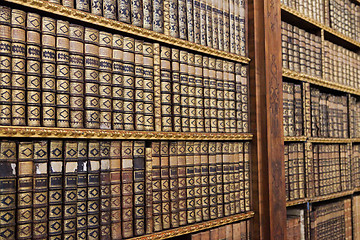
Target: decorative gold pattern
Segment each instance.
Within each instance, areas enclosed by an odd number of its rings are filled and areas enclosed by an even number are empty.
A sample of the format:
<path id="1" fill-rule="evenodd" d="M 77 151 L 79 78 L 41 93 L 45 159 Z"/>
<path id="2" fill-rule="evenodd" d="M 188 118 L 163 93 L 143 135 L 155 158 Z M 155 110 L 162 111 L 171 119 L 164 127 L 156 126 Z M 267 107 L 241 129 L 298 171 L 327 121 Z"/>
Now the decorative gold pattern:
<path id="1" fill-rule="evenodd" d="M 346 86 L 328 81 L 321 78 L 311 76 L 293 71 L 287 69 L 283 69 L 283 77 L 286 77 L 301 81 L 307 82 L 316 85 L 340 91 L 349 93 L 360 96 L 360 92 L 358 89 Z"/>
<path id="2" fill-rule="evenodd" d="M 235 215 L 227 217 L 204 222 L 190 225 L 173 229 L 151 234 L 133 238 L 128 239 L 131 240 L 151 240 L 155 239 L 158 240 L 162 239 L 166 239 L 182 235 L 200 231 L 228 224 L 234 222 L 251 218 L 254 216 L 254 212 L 251 211 L 251 212 L 240 214 Z"/>
<path id="3" fill-rule="evenodd" d="M 127 33 L 168 44 L 175 46 L 184 48 L 207 54 L 237 62 L 248 64 L 251 60 L 248 58 L 231 53 L 215 49 L 205 46 L 187 41 L 182 39 L 169 36 L 146 29 L 138 27 L 118 21 L 109 19 L 89 13 L 57 4 L 41 0 L 4 0 L 6 1 L 46 12 L 50 12 L 57 15 L 96 25 L 102 27 Z"/>
<path id="4" fill-rule="evenodd" d="M 348 138 L 319 138 L 311 137 L 310 139 L 309 137 L 309 142 L 314 143 L 351 143 L 352 141 L 352 139 Z"/>
<path id="5" fill-rule="evenodd" d="M 300 136 L 296 137 L 284 137 L 284 141 L 287 142 L 303 142 L 307 140 L 307 137 L 305 136 Z"/>
<path id="6" fill-rule="evenodd" d="M 299 199 L 297 200 L 287 201 L 286 204 L 287 207 L 298 205 L 303 204 L 308 202 L 308 200 L 306 199 Z"/>
<path id="7" fill-rule="evenodd" d="M 310 18 L 287 6 L 283 4 L 281 4 L 281 9 L 293 15 L 306 21 L 331 34 L 352 44 L 358 47 L 360 47 L 360 42 L 358 42 L 349 37 L 346 36 L 333 29 L 318 22 Z"/>
<path id="8" fill-rule="evenodd" d="M 139 139 L 172 140 L 252 140 L 253 135 L 249 133 L 205 133 L 175 132 L 162 132 L 140 131 L 111 130 L 91 129 L 58 128 L 40 127 L 29 127 L 7 126 L 0 126 L 0 137 L 30 137 L 53 138 L 76 138 L 80 139 L 84 138 L 91 139 Z"/>

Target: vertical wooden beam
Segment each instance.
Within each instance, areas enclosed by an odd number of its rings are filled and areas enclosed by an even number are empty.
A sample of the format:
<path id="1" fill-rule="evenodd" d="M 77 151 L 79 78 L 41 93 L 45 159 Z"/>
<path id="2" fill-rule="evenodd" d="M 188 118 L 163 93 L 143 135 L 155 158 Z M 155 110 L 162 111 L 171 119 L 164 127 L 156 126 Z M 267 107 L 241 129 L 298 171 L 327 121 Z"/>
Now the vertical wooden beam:
<path id="1" fill-rule="evenodd" d="M 252 171 L 253 182 L 253 194 L 252 196 L 253 208 L 256 213 L 252 226 L 253 239 L 286 239 L 286 209 L 285 186 L 284 159 L 283 125 L 282 76 L 281 39 L 281 19 L 280 0 L 249 0 L 248 8 L 249 18 L 249 55 L 252 60 L 250 64 L 250 82 L 251 122 L 250 126 L 252 132 L 256 133 L 255 141 L 253 141 L 252 151 L 253 161 Z"/>

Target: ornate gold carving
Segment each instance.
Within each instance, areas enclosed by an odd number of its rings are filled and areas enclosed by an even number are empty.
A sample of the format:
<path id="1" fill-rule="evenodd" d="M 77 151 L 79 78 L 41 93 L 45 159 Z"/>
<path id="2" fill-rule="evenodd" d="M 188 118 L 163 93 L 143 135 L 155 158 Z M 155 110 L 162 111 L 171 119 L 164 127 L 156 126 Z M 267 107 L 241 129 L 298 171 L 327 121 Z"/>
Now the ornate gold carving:
<path id="1" fill-rule="evenodd" d="M 284 141 L 287 142 L 303 142 L 307 140 L 307 137 L 305 136 L 300 136 L 296 137 L 284 137 Z"/>
<path id="2" fill-rule="evenodd" d="M 337 193 L 324 196 L 316 197 L 310 200 L 310 202 L 317 202 L 324 201 L 332 199 L 334 199 L 346 196 L 351 195 L 354 193 L 354 190 L 348 190 L 350 191 L 346 191 Z"/>
<path id="3" fill-rule="evenodd" d="M 219 57 L 233 61 L 247 64 L 251 61 L 249 58 L 241 56 L 231 53 L 215 49 L 209 47 L 194 43 L 181 39 L 169 36 L 146 29 L 138 27 L 132 25 L 98 16 L 93 14 L 84 12 L 57 4 L 41 0 L 5 0 L 5 1 L 17 4 L 41 11 L 50 12 L 57 15 L 73 19 L 103 27 L 113 30 L 132 34 L 138 36 L 169 44 L 175 46 L 184 48 Z"/>
<path id="4" fill-rule="evenodd" d="M 348 138 L 315 138 L 311 137 L 310 139 L 309 137 L 309 142 L 316 143 L 351 143 L 352 141 L 352 139 Z"/>

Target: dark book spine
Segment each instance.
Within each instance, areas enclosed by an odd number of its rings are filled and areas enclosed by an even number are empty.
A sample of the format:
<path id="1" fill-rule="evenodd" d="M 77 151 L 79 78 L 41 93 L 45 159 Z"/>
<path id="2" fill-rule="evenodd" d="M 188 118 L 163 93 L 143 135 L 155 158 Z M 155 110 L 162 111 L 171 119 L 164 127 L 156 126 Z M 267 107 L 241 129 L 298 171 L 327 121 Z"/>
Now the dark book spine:
<path id="1" fill-rule="evenodd" d="M 48 210 L 49 222 L 48 221 L 49 227 L 48 231 L 49 233 L 49 238 L 52 239 L 61 238 L 63 230 L 62 220 L 63 218 L 63 176 L 64 168 L 63 164 L 64 158 L 63 145 L 63 141 L 59 140 L 50 140 L 49 165 L 49 206 Z"/>
<path id="2" fill-rule="evenodd" d="M 100 234 L 100 174 L 100 141 L 95 140 L 88 142 L 88 160 L 87 164 L 88 168 L 88 181 L 87 212 L 87 221 L 88 233 L 87 235 L 88 239 L 96 239 Z"/>
<path id="3" fill-rule="evenodd" d="M 153 45 L 154 44 L 145 42 L 143 48 L 143 64 L 144 62 L 143 70 L 143 86 L 144 116 L 144 130 L 149 131 L 153 131 L 154 129 L 154 66 L 153 49 Z"/>
<path id="4" fill-rule="evenodd" d="M 224 96 L 224 82 L 223 61 L 219 59 L 216 59 L 216 79 L 217 107 L 217 124 L 218 122 L 217 132 L 225 132 L 225 116 L 224 103 L 225 105 Z"/>
<path id="5" fill-rule="evenodd" d="M 143 28 L 151 30 L 152 28 L 152 16 L 153 18 L 152 9 L 152 0 L 144 0 L 142 1 L 143 9 Z"/>
<path id="6" fill-rule="evenodd" d="M 160 142 L 152 142 L 152 198 L 153 202 L 152 206 L 153 210 L 153 222 L 154 230 L 155 232 L 160 231 L 163 229 L 162 222 L 162 211 L 161 184 L 161 179 L 160 146 Z"/>
<path id="7" fill-rule="evenodd" d="M 298 161 L 298 171 L 299 177 L 298 175 L 299 181 L 299 197 L 300 199 L 304 199 L 305 197 L 305 168 L 304 149 L 304 144 L 302 143 L 298 143 L 298 153 L 297 151 L 298 157 L 297 155 Z"/>
<path id="8" fill-rule="evenodd" d="M 100 141 L 100 238 L 105 240 L 106 239 L 111 239 L 111 180 L 110 163 L 111 145 L 111 141 Z"/>
<path id="9" fill-rule="evenodd" d="M 198 44 L 202 43 L 201 42 L 201 27 L 200 23 L 201 19 L 200 13 L 201 9 L 200 0 L 193 0 L 193 16 L 194 26 L 193 24 L 194 30 L 194 42 Z"/>
<path id="10" fill-rule="evenodd" d="M 121 172 L 121 176 L 122 200 L 122 232 L 123 238 L 128 238 L 134 235 L 133 228 L 134 230 L 134 182 L 133 178 L 134 172 L 134 161 L 133 157 L 134 143 L 131 141 L 122 141 L 122 161 Z"/>
<path id="11" fill-rule="evenodd" d="M 117 3 L 116 5 L 116 0 L 103 0 L 103 6 L 102 12 L 103 10 L 103 15 L 104 17 L 109 19 L 116 20 L 116 9 Z"/>
<path id="12" fill-rule="evenodd" d="M 201 165 L 201 142 L 196 141 L 195 143 L 194 141 L 194 195 L 195 215 L 195 221 L 200 223 L 203 219 L 202 212 L 202 186 Z"/>
<path id="13" fill-rule="evenodd" d="M 217 218 L 218 214 L 217 205 L 217 175 L 216 154 L 216 142 L 209 142 L 209 193 L 209 209 L 210 219 L 213 219 Z"/>
<path id="14" fill-rule="evenodd" d="M 41 40 L 41 24 L 40 26 L 41 19 L 40 15 L 33 13 L 27 13 L 26 33 L 27 37 L 27 43 L 26 47 L 27 57 L 27 95 L 26 99 L 27 105 L 27 122 L 26 120 L 28 126 L 41 126 L 41 91 L 40 85 L 41 71 L 41 52 L 40 48 Z"/>
<path id="15" fill-rule="evenodd" d="M 190 224 L 194 223 L 196 219 L 195 218 L 195 203 L 194 182 L 194 143 L 192 142 L 187 142 L 185 143 L 186 151 L 186 182 L 187 192 L 186 196 L 187 206 L 187 223 Z"/>
<path id="16" fill-rule="evenodd" d="M 11 60 L 12 82 L 12 90 L 11 101 L 12 107 L 11 111 L 12 125 L 21 126 L 26 126 L 26 75 L 25 77 L 27 71 L 26 66 L 26 33 L 25 29 L 26 21 L 26 13 L 23 11 L 15 9 L 12 9 L 11 20 L 11 40 L 12 38 L 11 51 L 12 58 Z"/>
<path id="17" fill-rule="evenodd" d="M 134 112 L 135 104 L 134 100 L 135 86 L 135 42 L 134 38 L 124 37 L 124 41 L 123 64 L 123 93 L 124 107 L 123 105 L 124 111 L 124 130 L 135 130 L 134 121 Z"/>
<path id="18" fill-rule="evenodd" d="M 16 147 L 17 145 L 15 141 L 8 141 L 4 140 L 0 142 L 0 164 L 1 168 L 0 175 L 0 215 L 1 219 L 7 219 L 0 221 L 0 232 L 1 236 L 5 236 L 9 239 L 15 239 L 17 234 L 16 232 L 17 230 L 16 221 L 17 206 L 16 195 L 21 193 L 17 193 L 17 180 L 16 178 L 18 170 L 17 161 L 17 152 Z M 2 7 L 0 11 L 4 10 Z"/>
<path id="19" fill-rule="evenodd" d="M 64 159 L 63 163 L 64 167 L 64 184 L 63 195 L 64 199 L 62 224 L 63 226 L 63 233 L 64 239 L 76 239 L 76 232 L 77 200 L 77 182 L 78 160 L 78 141 L 65 141 L 64 150 Z M 36 153 L 36 144 L 35 146 L 35 155 Z"/>
<path id="20" fill-rule="evenodd" d="M 144 63 L 143 50 L 144 42 L 140 40 L 135 40 L 135 67 L 134 71 L 135 73 L 134 84 L 135 88 L 134 97 L 134 112 L 135 114 L 134 119 L 135 129 L 138 130 L 144 130 L 144 75 L 144 66 L 143 68 Z"/>
<path id="21" fill-rule="evenodd" d="M 204 221 L 206 221 L 210 219 L 209 203 L 210 203 L 209 198 L 209 143 L 204 141 L 202 141 L 200 146 L 200 155 L 201 175 L 201 200 L 202 216 Z"/>
<path id="22" fill-rule="evenodd" d="M 119 21 L 124 22 L 130 24 L 131 22 L 130 4 L 130 0 L 117 0 L 118 18 Z"/>
<path id="23" fill-rule="evenodd" d="M 161 94 L 161 71 L 160 44 L 156 43 L 153 44 L 154 60 L 154 127 L 155 131 L 161 131 L 162 129 L 162 119 Z"/>
<path id="24" fill-rule="evenodd" d="M 285 145 L 284 146 L 284 156 L 285 172 L 285 183 L 286 197 L 286 201 L 288 201 L 290 200 L 289 193 L 290 189 L 289 191 L 289 144 Z"/>
<path id="25" fill-rule="evenodd" d="M 189 116 L 189 120 L 190 132 L 196 132 L 196 94 L 195 89 L 196 91 L 195 82 L 195 57 L 193 53 L 188 53 L 188 102 Z"/>
<path id="26" fill-rule="evenodd" d="M 111 238 L 118 240 L 122 239 L 121 208 L 121 201 L 122 203 L 121 196 L 121 141 L 111 141 L 110 150 L 110 194 L 111 194 L 110 198 L 111 204 L 110 202 L 111 220 Z"/>
<path id="27" fill-rule="evenodd" d="M 164 0 L 153 0 L 153 5 L 152 3 L 153 9 L 153 18 L 152 27 L 153 31 L 161 33 L 164 33 Z"/>
<path id="28" fill-rule="evenodd" d="M 224 217 L 224 191 L 223 187 L 224 179 L 223 179 L 225 176 L 223 170 L 223 143 L 221 142 L 216 142 L 216 165 L 217 191 L 217 217 L 219 218 Z"/>
<path id="29" fill-rule="evenodd" d="M 163 46 L 161 46 L 161 54 L 160 52 L 161 62 L 160 64 L 161 68 L 161 105 L 162 131 L 172 131 L 173 122 L 172 121 L 172 99 L 171 92 L 172 88 L 171 83 L 171 64 L 170 62 L 171 52 L 170 48 Z"/>
<path id="30" fill-rule="evenodd" d="M 161 209 L 162 223 L 163 229 L 169 229 L 171 224 L 170 219 L 170 191 L 169 164 L 169 142 L 165 141 L 161 141 L 163 142 L 160 142 L 160 164 L 161 168 L 160 172 L 161 182 Z"/>
<path id="31" fill-rule="evenodd" d="M 134 144 L 134 155 L 133 153 L 134 159 L 134 233 L 136 236 L 145 235 L 145 203 L 147 200 L 145 197 L 145 141 L 135 141 Z"/>
<path id="32" fill-rule="evenodd" d="M 88 146 L 87 141 L 77 141 L 78 148 L 77 153 L 78 153 L 77 164 L 78 167 L 77 172 L 77 198 L 76 202 L 77 206 L 76 219 L 77 219 L 76 230 L 76 235 L 77 239 L 87 239 L 87 206 L 88 186 L 88 173 L 87 175 L 88 169 L 87 167 L 88 163 Z"/>
<path id="33" fill-rule="evenodd" d="M 187 26 L 186 9 L 186 0 L 178 0 L 178 10 L 179 28 L 179 38 L 186 40 L 187 40 Z"/>
<path id="34" fill-rule="evenodd" d="M 100 94 L 99 89 L 99 31 L 95 29 L 89 28 L 85 28 L 85 38 L 84 36 L 85 44 L 85 55 L 84 59 L 85 77 L 85 115 L 84 119 L 85 123 L 85 128 L 93 128 L 98 129 L 100 126 L 100 113 L 99 109 L 100 105 L 99 98 Z"/>
<path id="35" fill-rule="evenodd" d="M 178 142 L 174 141 L 173 141 L 169 143 L 169 174 L 170 180 L 169 184 L 170 192 L 170 203 L 171 219 L 170 221 L 172 229 L 180 226 L 179 217 L 179 193 L 178 189 L 179 185 L 178 178 Z"/>
<path id="36" fill-rule="evenodd" d="M 100 129 L 111 129 L 112 117 L 112 84 L 112 58 L 113 54 L 112 49 L 112 43 L 113 41 L 112 34 L 100 30 L 99 37 L 99 85 L 99 105 L 100 113 L 99 120 L 100 124 L 99 125 Z"/>
<path id="37" fill-rule="evenodd" d="M 191 42 L 195 42 L 194 24 L 194 11 L 193 0 L 186 0 L 186 9 L 187 29 L 187 40 Z"/>
<path id="38" fill-rule="evenodd" d="M 204 126 L 205 128 L 204 121 L 204 92 L 203 71 L 202 67 L 203 61 L 202 56 L 196 54 L 195 57 L 195 103 L 196 111 L 195 115 L 196 121 L 196 132 L 203 132 L 205 131 Z"/>
<path id="39" fill-rule="evenodd" d="M 112 128 L 115 130 L 124 130 L 124 110 L 123 83 L 124 79 L 123 72 L 123 37 L 115 33 L 113 36 L 112 48 L 113 52 L 112 61 L 113 64 L 112 69 L 112 77 L 113 75 L 112 84 L 112 107 L 113 111 Z"/>
<path id="40" fill-rule="evenodd" d="M 179 201 L 179 225 L 182 226 L 187 224 L 187 192 L 186 171 L 186 145 L 184 141 L 180 141 L 176 144 L 178 144 L 178 150 L 177 154 L 178 160 L 178 181 Z"/>
<path id="41" fill-rule="evenodd" d="M 180 97 L 181 117 L 181 122 L 182 132 L 188 132 L 190 131 L 189 116 L 189 89 L 188 68 L 188 53 L 185 51 L 180 51 Z"/>
<path id="42" fill-rule="evenodd" d="M 172 88 L 172 104 L 173 126 L 173 131 L 177 132 L 181 132 L 182 128 L 181 127 L 182 122 L 181 109 L 181 95 L 180 74 L 180 53 L 179 49 L 172 48 L 171 53 L 171 66 Z"/>
<path id="43" fill-rule="evenodd" d="M 203 108 L 204 120 L 204 131 L 207 132 L 211 132 L 211 98 L 210 87 L 209 68 L 209 58 L 205 56 L 203 56 L 202 70 L 203 74 L 203 97 L 202 95 L 204 110 Z"/>
<path id="44" fill-rule="evenodd" d="M 230 143 L 229 142 L 224 142 L 222 143 L 223 163 L 222 167 L 223 183 L 223 202 L 224 208 L 223 206 L 224 216 L 228 216 L 231 214 L 230 199 L 230 192 L 231 176 L 230 178 L 231 172 L 230 170 L 231 166 Z"/>
<path id="45" fill-rule="evenodd" d="M 251 178 L 250 176 L 251 172 L 250 155 L 251 157 L 250 146 L 250 142 L 245 142 L 244 145 L 244 168 L 245 194 L 245 210 L 246 212 L 250 211 L 251 206 L 250 201 Z"/>
<path id="46" fill-rule="evenodd" d="M 140 0 L 130 0 L 131 18 L 131 24 L 139 27 L 143 27 L 143 8 L 142 1 Z"/>
<path id="47" fill-rule="evenodd" d="M 241 143 L 242 142 L 235 142 L 234 145 L 233 152 L 233 156 L 234 176 L 234 189 L 235 213 L 238 214 L 241 212 L 241 206 L 240 201 L 241 203 L 240 184 L 240 180 L 241 182 L 240 175 L 240 155 L 241 155 L 239 151 Z"/>
<path id="48" fill-rule="evenodd" d="M 209 77 L 210 97 L 210 120 L 211 132 L 218 132 L 218 122 L 217 115 L 218 117 L 217 98 L 217 84 L 215 66 L 215 59 L 213 58 L 209 58 Z"/>
<path id="49" fill-rule="evenodd" d="M 287 84 L 288 90 L 287 88 L 288 98 L 288 107 L 287 111 L 288 125 L 288 132 L 289 136 L 295 136 L 295 131 L 294 127 L 295 117 L 294 113 L 295 113 L 294 89 L 294 85 L 293 83 L 289 83 Z"/>
<path id="50" fill-rule="evenodd" d="M 282 66 L 284 69 L 288 69 L 288 44 L 287 27 L 287 23 L 282 21 L 281 23 L 281 27 L 282 33 L 281 32 L 282 48 Z"/>
<path id="51" fill-rule="evenodd" d="M 294 121 L 295 129 L 295 136 L 299 136 L 303 135 L 303 118 L 302 99 L 302 92 L 301 85 L 299 84 L 294 84 L 294 92 L 295 110 L 295 123 Z"/>
<path id="52" fill-rule="evenodd" d="M 153 198 L 152 177 L 152 150 L 151 146 L 146 146 L 145 153 L 145 159 L 146 163 L 145 170 L 145 195 L 146 199 L 145 206 L 145 230 L 146 234 L 150 234 L 154 231 L 153 210 Z"/>

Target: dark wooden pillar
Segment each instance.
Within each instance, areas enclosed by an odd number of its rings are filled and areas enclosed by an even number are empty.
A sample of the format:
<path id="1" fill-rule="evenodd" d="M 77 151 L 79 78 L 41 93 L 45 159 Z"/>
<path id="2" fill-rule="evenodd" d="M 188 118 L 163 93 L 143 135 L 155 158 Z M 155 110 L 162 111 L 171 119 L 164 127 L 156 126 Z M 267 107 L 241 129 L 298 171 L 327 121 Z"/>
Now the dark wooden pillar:
<path id="1" fill-rule="evenodd" d="M 286 208 L 284 163 L 283 148 L 284 150 L 282 115 L 283 108 L 282 103 L 282 68 L 281 45 L 281 19 L 280 0 L 249 0 L 248 6 L 249 20 L 249 55 L 252 60 L 250 67 L 250 76 L 251 126 L 252 132 L 256 133 L 255 139 L 252 146 L 253 162 L 252 175 L 254 192 L 252 196 L 253 208 L 256 214 L 252 226 L 253 239 L 286 239 Z"/>

